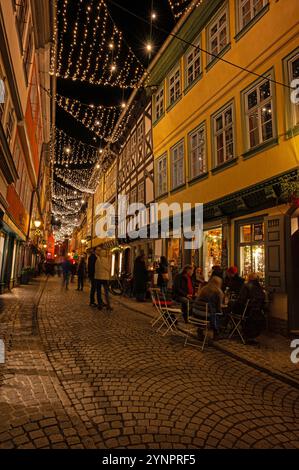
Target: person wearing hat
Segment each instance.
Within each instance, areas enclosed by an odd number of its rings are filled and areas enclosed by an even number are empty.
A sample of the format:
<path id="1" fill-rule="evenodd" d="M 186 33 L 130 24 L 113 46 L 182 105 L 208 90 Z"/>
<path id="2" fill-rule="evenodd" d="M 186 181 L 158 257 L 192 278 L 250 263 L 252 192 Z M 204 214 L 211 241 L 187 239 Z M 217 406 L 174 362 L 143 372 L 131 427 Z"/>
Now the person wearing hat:
<path id="1" fill-rule="evenodd" d="M 244 283 L 244 279 L 238 274 L 238 270 L 236 266 L 232 266 L 227 269 L 226 274 L 223 285 L 223 289 L 224 291 L 228 289 L 231 293 L 239 294 L 240 291 Z"/>

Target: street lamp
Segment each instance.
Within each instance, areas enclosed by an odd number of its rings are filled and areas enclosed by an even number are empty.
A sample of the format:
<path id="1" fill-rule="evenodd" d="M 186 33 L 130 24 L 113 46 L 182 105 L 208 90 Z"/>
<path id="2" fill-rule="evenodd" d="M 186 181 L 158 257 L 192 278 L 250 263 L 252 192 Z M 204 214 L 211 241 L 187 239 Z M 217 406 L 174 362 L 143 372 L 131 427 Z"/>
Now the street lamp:
<path id="1" fill-rule="evenodd" d="M 35 228 L 37 228 L 38 229 L 41 225 L 41 221 L 39 220 L 35 220 L 34 223 Z"/>

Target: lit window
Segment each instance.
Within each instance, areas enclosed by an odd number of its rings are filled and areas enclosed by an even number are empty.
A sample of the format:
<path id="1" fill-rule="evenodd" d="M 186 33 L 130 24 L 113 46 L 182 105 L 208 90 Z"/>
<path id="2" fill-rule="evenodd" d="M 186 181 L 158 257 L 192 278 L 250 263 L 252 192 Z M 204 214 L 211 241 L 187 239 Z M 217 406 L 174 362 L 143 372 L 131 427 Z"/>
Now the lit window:
<path id="1" fill-rule="evenodd" d="M 201 72 L 201 60 L 200 53 L 199 40 L 195 43 L 196 47 L 192 47 L 187 53 L 185 57 L 185 79 L 186 87 L 190 86 L 199 76 Z"/>
<path id="2" fill-rule="evenodd" d="M 204 124 L 203 124 L 189 134 L 189 151 L 190 173 L 190 180 L 206 172 L 206 151 L 205 132 L 205 128 Z"/>
<path id="3" fill-rule="evenodd" d="M 228 8 L 226 8 L 221 10 L 214 19 L 211 23 L 207 30 L 208 38 L 208 50 L 212 55 L 208 55 L 208 62 L 211 62 L 214 58 L 215 55 L 219 55 L 229 42 L 228 12 Z"/>
<path id="4" fill-rule="evenodd" d="M 174 189 L 180 186 L 185 183 L 184 168 L 184 143 L 182 140 L 181 142 L 174 146 L 171 150 L 171 185 L 172 189 Z"/>
<path id="5" fill-rule="evenodd" d="M 240 29 L 244 28 L 263 8 L 268 2 L 268 0 L 239 0 L 239 11 L 240 25 Z"/>
<path id="6" fill-rule="evenodd" d="M 167 192 L 167 154 L 165 154 L 157 160 L 156 165 L 156 189 L 157 195 L 158 197 Z"/>
<path id="7" fill-rule="evenodd" d="M 256 86 L 245 93 L 245 106 L 246 120 L 248 144 L 248 148 L 250 149 L 269 140 L 273 137 L 273 108 L 272 85 L 269 79 L 260 81 Z"/>
<path id="8" fill-rule="evenodd" d="M 180 73 L 180 69 L 178 68 L 174 73 L 170 75 L 168 81 L 169 95 L 168 104 L 171 105 L 177 101 L 177 100 L 180 96 L 181 92 Z"/>
<path id="9" fill-rule="evenodd" d="M 154 111 L 155 119 L 157 120 L 163 115 L 164 111 L 164 86 L 162 86 L 155 95 L 154 98 Z"/>
<path id="10" fill-rule="evenodd" d="M 233 108 L 232 103 L 222 111 L 216 114 L 213 118 L 214 139 L 215 153 L 215 166 L 220 165 L 234 158 L 234 131 L 233 112 Z"/>
<path id="11" fill-rule="evenodd" d="M 240 225 L 240 241 L 239 245 L 240 251 L 240 272 L 246 279 L 250 273 L 257 273 L 263 281 L 265 274 L 265 257 L 264 234 L 264 222 L 257 222 L 255 223 Z"/>

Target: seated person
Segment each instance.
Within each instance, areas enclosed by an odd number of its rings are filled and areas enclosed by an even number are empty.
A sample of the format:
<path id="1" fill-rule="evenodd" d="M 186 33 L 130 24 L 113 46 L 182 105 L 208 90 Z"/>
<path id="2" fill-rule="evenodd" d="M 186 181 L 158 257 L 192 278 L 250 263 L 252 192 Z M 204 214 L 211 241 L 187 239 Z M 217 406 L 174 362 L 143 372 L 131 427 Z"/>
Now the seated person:
<path id="1" fill-rule="evenodd" d="M 200 317 L 203 319 L 202 312 L 199 307 L 199 301 L 207 302 L 209 306 L 209 315 L 208 319 L 210 320 L 213 329 L 216 334 L 219 332 L 219 321 L 216 314 L 222 314 L 222 304 L 224 295 L 222 289 L 222 279 L 217 276 L 211 277 L 206 286 L 201 289 L 198 296 L 193 304 L 192 315 Z"/>
<path id="2" fill-rule="evenodd" d="M 244 283 L 244 279 L 240 276 L 239 277 L 238 271 L 236 266 L 233 266 L 227 269 L 225 278 L 223 284 L 223 291 L 224 291 L 228 288 L 231 293 L 239 294 L 240 291 Z"/>
<path id="3" fill-rule="evenodd" d="M 194 295 L 194 288 L 192 280 L 193 267 L 190 265 L 186 265 L 181 273 L 177 274 L 174 280 L 173 287 L 173 297 L 177 302 L 181 304 L 182 312 L 185 323 L 189 322 L 188 321 L 188 310 L 192 299 Z"/>
<path id="4" fill-rule="evenodd" d="M 265 325 L 265 318 L 263 312 L 265 301 L 265 292 L 259 281 L 258 275 L 255 273 L 251 273 L 248 278 L 248 282 L 244 284 L 241 290 L 237 301 L 233 303 L 232 308 L 233 313 L 242 314 L 244 310 L 247 300 L 249 300 L 248 308 L 247 309 L 243 329 L 244 337 L 248 340 L 256 338 L 262 331 Z"/>

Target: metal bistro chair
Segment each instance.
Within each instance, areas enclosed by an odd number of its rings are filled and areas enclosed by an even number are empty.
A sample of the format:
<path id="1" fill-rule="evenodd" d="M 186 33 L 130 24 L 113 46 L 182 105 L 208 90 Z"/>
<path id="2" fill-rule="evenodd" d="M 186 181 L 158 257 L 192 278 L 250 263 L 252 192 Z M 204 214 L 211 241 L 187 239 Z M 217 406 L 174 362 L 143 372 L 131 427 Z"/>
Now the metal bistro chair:
<path id="1" fill-rule="evenodd" d="M 162 299 L 164 306 L 161 307 L 165 317 L 166 323 L 166 330 L 163 335 L 164 337 L 168 332 L 172 332 L 178 334 L 182 335 L 181 334 L 177 328 L 178 320 L 177 316 L 181 316 L 182 312 L 181 308 L 169 306 L 164 292 L 162 292 Z M 188 309 L 189 311 L 189 306 Z"/>
<path id="2" fill-rule="evenodd" d="M 177 318 L 175 317 L 175 313 L 181 313 L 181 310 L 169 307 L 165 295 L 157 288 L 151 288 L 150 290 L 151 294 L 152 302 L 157 311 L 157 314 L 151 323 L 152 327 L 156 327 L 156 331 L 158 332 L 165 326 L 166 330 L 164 331 L 163 336 L 165 336 L 168 332 L 176 330 L 177 333 L 176 323 L 177 325 Z M 163 298 L 161 300 L 160 294 Z"/>
<path id="3" fill-rule="evenodd" d="M 210 327 L 209 312 L 209 306 L 207 302 L 201 301 L 197 301 L 197 305 L 199 308 L 199 316 L 192 315 L 188 316 L 188 323 L 195 326 L 199 329 L 203 331 L 203 339 L 201 349 L 203 351 L 207 340 Z M 192 326 L 187 332 L 184 345 L 185 347 L 187 344 L 199 347 L 201 346 L 197 343 L 195 343 L 188 340 L 192 330 Z"/>
<path id="4" fill-rule="evenodd" d="M 242 324 L 245 318 L 246 313 L 247 311 L 250 300 L 247 300 L 247 301 L 244 307 L 242 314 L 235 314 L 233 313 L 229 314 L 229 316 L 230 320 L 233 325 L 233 329 L 229 335 L 229 339 L 231 339 L 234 334 L 237 333 L 240 337 L 244 345 L 246 343 L 242 334 Z"/>

